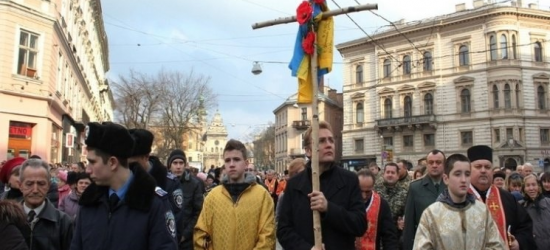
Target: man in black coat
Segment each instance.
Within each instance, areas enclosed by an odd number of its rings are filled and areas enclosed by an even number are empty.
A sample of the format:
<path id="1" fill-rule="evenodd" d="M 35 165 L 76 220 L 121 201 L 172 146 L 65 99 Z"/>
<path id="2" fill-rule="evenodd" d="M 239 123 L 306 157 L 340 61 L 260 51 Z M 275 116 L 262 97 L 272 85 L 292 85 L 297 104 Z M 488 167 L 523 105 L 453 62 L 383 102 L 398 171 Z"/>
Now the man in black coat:
<path id="1" fill-rule="evenodd" d="M 134 145 L 134 139 L 125 128 L 120 125 L 112 123 L 89 123 L 86 130 L 87 159 L 89 163 L 87 170 L 94 182 L 84 191 L 79 202 L 81 206 L 76 219 L 76 228 L 71 245 L 71 250 L 87 249 L 102 249 L 107 250 L 121 249 L 144 250 L 148 249 L 171 250 L 177 249 L 176 236 L 176 221 L 169 204 L 167 192 L 156 186 L 155 180 L 138 164 L 132 164 L 128 167 L 127 158 L 131 156 Z"/>
<path id="2" fill-rule="evenodd" d="M 284 201 L 281 205 L 277 230 L 277 237 L 281 245 L 285 250 L 300 249 L 312 249 L 314 245 L 313 220 L 313 210 L 320 212 L 323 243 L 326 250 L 355 250 L 355 238 L 363 235 L 367 227 L 364 206 L 362 200 L 357 176 L 353 173 L 343 169 L 334 163 L 335 158 L 334 139 L 331 126 L 324 121 L 319 124 L 319 138 L 311 138 L 311 127 L 305 132 L 304 141 L 306 155 L 311 158 L 312 154 L 312 140 L 319 140 L 319 148 L 313 150 L 318 150 L 319 156 L 320 184 L 320 191 L 312 191 L 311 176 L 311 162 L 307 162 L 306 169 L 289 180 L 285 190 Z"/>
<path id="3" fill-rule="evenodd" d="M 471 183 L 470 192 L 474 194 L 479 200 L 485 203 L 490 211 L 502 237 L 504 242 L 508 244 L 510 250 L 533 250 L 538 249 L 533 238 L 533 231 L 532 220 L 524 208 L 518 203 L 512 194 L 493 185 L 493 176 L 492 165 L 493 151 L 490 147 L 482 145 L 470 147 L 467 152 L 468 157 L 471 162 Z M 508 228 L 510 228 L 511 237 L 507 237 Z M 498 216 L 503 214 L 505 216 Z"/>

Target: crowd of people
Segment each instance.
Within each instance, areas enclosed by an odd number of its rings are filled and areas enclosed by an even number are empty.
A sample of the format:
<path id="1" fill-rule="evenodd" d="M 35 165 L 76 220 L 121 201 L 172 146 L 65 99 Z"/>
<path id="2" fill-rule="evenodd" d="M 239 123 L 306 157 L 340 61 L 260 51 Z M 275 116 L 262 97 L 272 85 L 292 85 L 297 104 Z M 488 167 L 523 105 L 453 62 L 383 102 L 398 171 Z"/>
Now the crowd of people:
<path id="1" fill-rule="evenodd" d="M 388 162 L 381 168 L 375 162 L 354 171 L 343 169 L 336 161 L 333 132 L 329 123 L 319 122 L 318 138 L 312 138 L 311 128 L 305 132 L 303 145 L 308 160 L 315 149 L 319 155 L 319 191 L 312 188 L 312 162 L 302 158 L 292 159 L 284 173 L 279 174 L 272 170 L 258 171 L 248 160 L 244 143 L 229 139 L 223 151 L 224 165 L 200 171 L 188 167 L 185 151 L 174 149 L 164 163 L 158 157 L 150 155 L 154 136 L 150 131 L 142 129 L 127 129 L 115 123 L 89 123 L 86 129 L 87 161 L 64 166 L 51 165 L 36 156 L 27 159 L 16 157 L 2 163 L 0 173 L 0 249 L 72 250 L 95 249 L 275 249 L 278 242 L 284 250 L 301 249 L 385 249 L 502 249 L 517 250 L 548 249 L 550 245 L 550 173 L 534 173 L 533 166 L 527 163 L 514 170 L 493 166 L 493 152 L 490 147 L 481 145 L 471 147 L 465 153 L 446 156 L 445 152 L 433 150 L 417 161 L 416 167 L 409 161 Z M 315 247 L 315 231 L 321 229 L 322 247 Z M 313 212 L 318 212 L 321 218 L 318 225 L 314 225 Z M 319 148 L 312 148 L 312 140 L 319 140 Z"/>

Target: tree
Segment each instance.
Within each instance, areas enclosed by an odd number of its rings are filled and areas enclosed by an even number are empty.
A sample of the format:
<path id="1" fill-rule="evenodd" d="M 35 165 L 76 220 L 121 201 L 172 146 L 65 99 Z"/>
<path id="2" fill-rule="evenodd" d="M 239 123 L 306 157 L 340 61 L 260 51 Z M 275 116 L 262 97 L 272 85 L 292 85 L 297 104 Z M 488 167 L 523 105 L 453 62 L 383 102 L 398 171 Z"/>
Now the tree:
<path id="1" fill-rule="evenodd" d="M 185 72 L 161 70 L 153 76 L 131 70 L 128 77 L 120 76 L 120 83 L 113 84 L 116 102 L 115 116 L 119 122 L 129 128 L 143 128 L 152 131 L 156 137 L 154 145 L 158 156 L 163 159 L 167 157 L 172 149 L 182 149 L 186 133 L 200 132 L 204 115 L 206 110 L 213 107 L 216 102 L 216 97 L 209 85 L 210 78 L 202 75 L 197 75 L 193 71 Z"/>
<path id="2" fill-rule="evenodd" d="M 275 153 L 275 125 L 271 124 L 257 135 L 254 141 L 254 157 L 255 165 L 261 168 L 270 169 L 274 169 Z"/>

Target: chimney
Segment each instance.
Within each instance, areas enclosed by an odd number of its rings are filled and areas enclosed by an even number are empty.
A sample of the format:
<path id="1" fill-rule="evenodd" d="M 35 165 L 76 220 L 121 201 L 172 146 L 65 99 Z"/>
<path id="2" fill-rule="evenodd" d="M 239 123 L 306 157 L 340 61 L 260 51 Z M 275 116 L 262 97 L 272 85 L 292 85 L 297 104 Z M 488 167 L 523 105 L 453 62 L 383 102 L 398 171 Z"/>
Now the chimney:
<path id="1" fill-rule="evenodd" d="M 462 4 L 456 4 L 455 7 L 455 11 L 457 12 L 464 11 L 466 8 L 466 4 L 464 3 L 460 3 Z"/>
<path id="2" fill-rule="evenodd" d="M 538 9 L 538 5 L 535 3 L 531 3 L 528 5 L 530 9 Z"/>
<path id="3" fill-rule="evenodd" d="M 473 2 L 473 6 L 474 8 L 478 8 L 484 6 L 485 4 L 484 0 L 474 0 Z"/>

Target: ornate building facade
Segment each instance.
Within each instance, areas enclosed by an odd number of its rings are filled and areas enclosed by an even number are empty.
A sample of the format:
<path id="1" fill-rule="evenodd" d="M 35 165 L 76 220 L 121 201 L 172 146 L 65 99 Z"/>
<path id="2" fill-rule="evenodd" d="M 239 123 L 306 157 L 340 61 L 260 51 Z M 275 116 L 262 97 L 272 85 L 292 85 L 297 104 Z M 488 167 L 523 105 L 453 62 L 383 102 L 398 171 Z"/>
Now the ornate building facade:
<path id="1" fill-rule="evenodd" d="M 223 150 L 226 144 L 228 134 L 222 118 L 220 113 L 217 110 L 213 117 L 211 122 L 208 126 L 205 135 L 205 141 L 203 149 L 203 162 L 204 167 L 208 170 L 212 164 L 213 166 L 219 167 L 223 165 Z"/>
<path id="2" fill-rule="evenodd" d="M 17 156 L 27 157 L 31 155 L 37 155 L 50 162 L 75 162 L 85 158 L 83 150 L 83 131 L 86 123 L 90 121 L 110 121 L 113 116 L 113 98 L 105 74 L 109 70 L 107 37 L 103 25 L 101 5 L 100 1 L 54 0 L 50 1 L 28 0 L 0 1 L 0 70 L 0 132 L 0 159 L 7 159 Z"/>
<path id="3" fill-rule="evenodd" d="M 550 36 L 550 11 L 539 9 L 534 3 L 524 7 L 521 1 L 491 4 L 476 0 L 472 9 L 466 9 L 464 4 L 455 5 L 457 12 L 411 23 L 397 22 L 397 31 L 393 28 L 377 34 L 371 39 L 360 39 L 344 43 L 337 46 L 347 65 L 344 75 L 344 111 L 343 154 L 349 166 L 365 166 L 371 161 L 382 163 L 389 160 L 406 159 L 415 162 L 433 149 L 440 149 L 448 154 L 465 152 L 469 146 L 483 144 L 494 148 L 493 165 L 515 169 L 517 165 L 529 162 L 536 166 L 550 166 L 550 113 L 548 91 L 550 79 L 550 52 L 548 48 Z"/>

